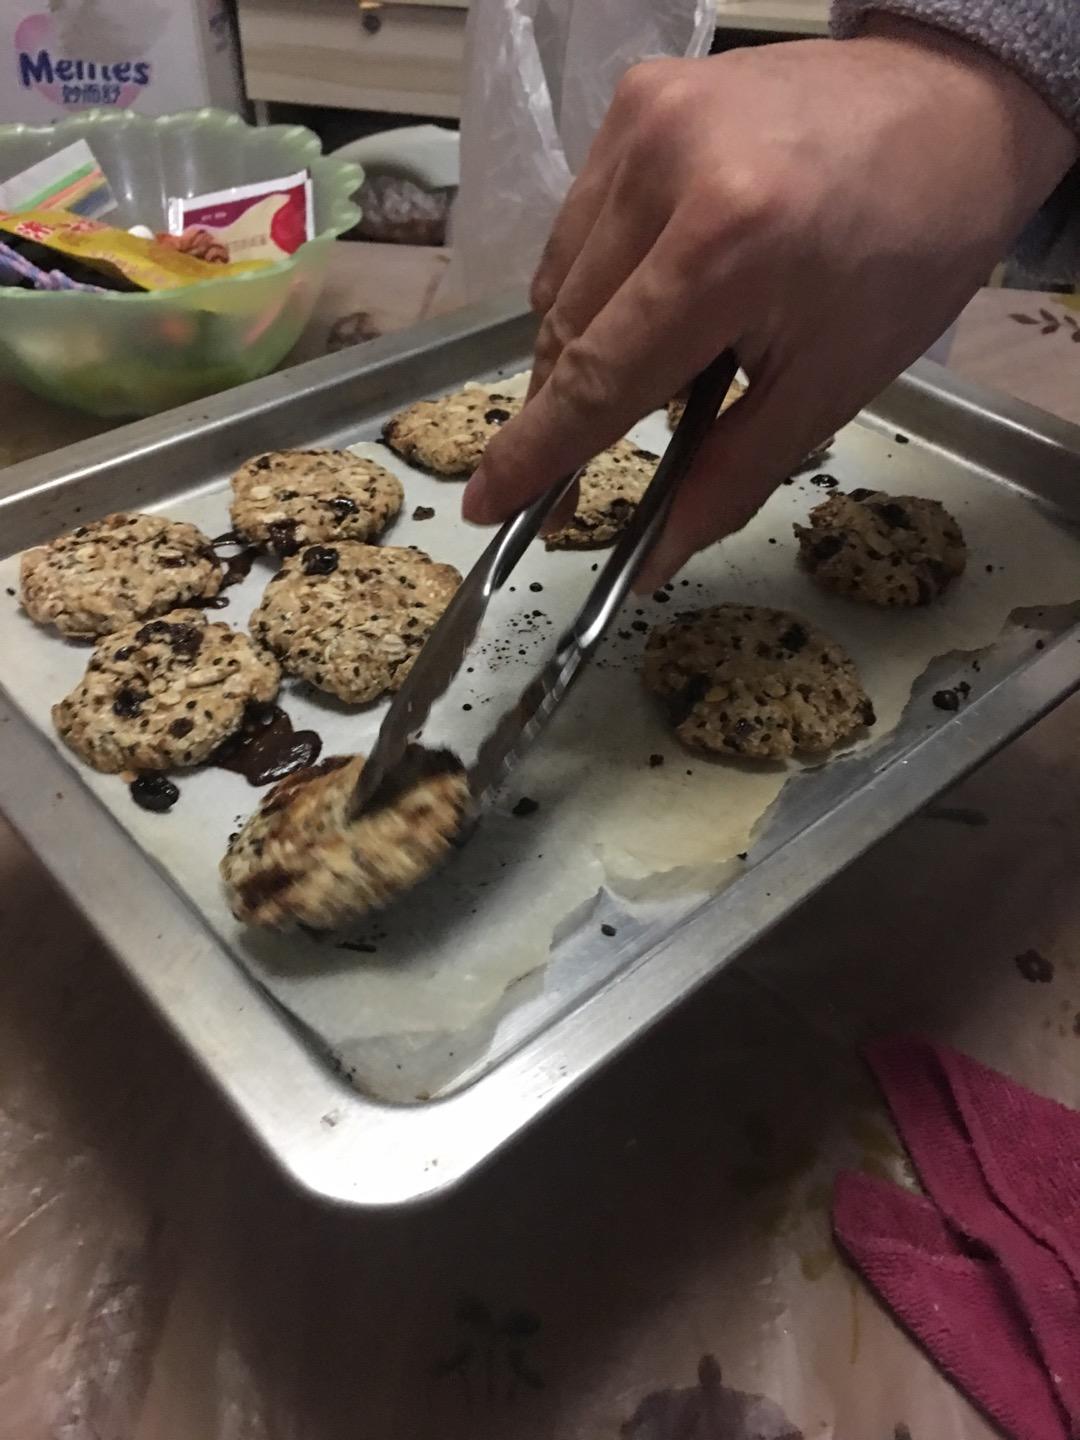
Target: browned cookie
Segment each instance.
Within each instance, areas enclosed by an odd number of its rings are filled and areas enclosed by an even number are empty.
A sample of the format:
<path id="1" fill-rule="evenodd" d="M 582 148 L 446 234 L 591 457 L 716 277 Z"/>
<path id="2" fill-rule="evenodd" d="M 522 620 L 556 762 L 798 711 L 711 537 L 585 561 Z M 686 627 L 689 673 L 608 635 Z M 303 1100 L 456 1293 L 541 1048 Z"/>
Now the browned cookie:
<path id="1" fill-rule="evenodd" d="M 546 543 L 548 549 L 597 548 L 611 543 L 629 523 L 654 473 L 658 460 L 656 455 L 622 440 L 590 462 L 580 479 L 578 501 L 573 518 L 569 523 L 547 536 Z"/>
<path id="2" fill-rule="evenodd" d="M 85 524 L 45 545 L 25 552 L 21 560 L 21 601 L 29 616 L 40 624 L 51 624 L 68 637 L 90 637 L 111 633 L 131 621 L 153 617 L 196 599 L 212 598 L 220 588 L 224 572 L 208 538 L 194 526 L 157 515 L 118 513 Z"/>
<path id="3" fill-rule="evenodd" d="M 858 489 L 848 493 L 834 493 L 811 511 L 808 526 L 795 525 L 803 565 L 823 587 L 882 608 L 923 606 L 940 597 L 965 568 L 967 551 L 959 525 L 938 501 L 914 496 L 893 496 L 876 490 Z"/>
<path id="4" fill-rule="evenodd" d="M 522 400 L 485 387 L 470 386 L 458 392 L 433 400 L 419 400 L 388 420 L 383 427 L 383 436 L 389 446 L 406 459 L 445 477 L 469 476 L 477 467 L 489 440 L 521 407 Z"/>
<path id="5" fill-rule="evenodd" d="M 756 759 L 784 759 L 796 753 L 821 754 L 875 721 L 874 712 L 849 656 L 839 645 L 807 622 L 783 610 L 727 604 L 687 613 L 651 631 L 645 651 L 644 676 L 647 687 L 665 702 L 676 733 L 690 748 Z"/>
<path id="6" fill-rule="evenodd" d="M 240 727 L 248 703 L 272 701 L 278 690 L 281 669 L 274 658 L 223 623 L 211 623 L 202 610 L 180 610 L 163 619 L 133 623 L 97 642 L 82 680 L 68 696 L 52 708 L 53 722 L 66 743 L 92 767 L 107 774 L 128 770 L 160 770 L 199 764 Z"/>
<path id="7" fill-rule="evenodd" d="M 315 449 L 271 452 L 251 458 L 237 471 L 232 480 L 234 495 L 230 514 L 236 532 L 248 542 L 287 556 L 307 544 L 344 539 L 374 540 L 398 513 L 405 495 L 400 481 L 383 466 L 344 450 Z"/>
<path id="8" fill-rule="evenodd" d="M 446 856 L 458 835 L 469 801 L 468 781 L 461 763 L 448 752 L 430 752 L 413 745 L 407 757 L 409 769 L 397 794 L 379 797 L 358 819 L 349 819 L 348 806 L 365 762 L 362 756 L 332 758 L 281 781 L 231 842 L 220 868 L 234 915 L 246 923 L 279 928 L 294 922 L 328 930 L 385 905 L 424 878 Z"/>
<path id="9" fill-rule="evenodd" d="M 330 546 L 310 546 L 286 560 L 268 586 L 250 622 L 253 635 L 278 655 L 285 670 L 344 700 L 356 703 L 368 702 L 400 687 L 429 633 L 460 584 L 460 574 L 451 566 L 437 563 L 422 552 L 406 548 L 365 545 L 353 540 Z"/>

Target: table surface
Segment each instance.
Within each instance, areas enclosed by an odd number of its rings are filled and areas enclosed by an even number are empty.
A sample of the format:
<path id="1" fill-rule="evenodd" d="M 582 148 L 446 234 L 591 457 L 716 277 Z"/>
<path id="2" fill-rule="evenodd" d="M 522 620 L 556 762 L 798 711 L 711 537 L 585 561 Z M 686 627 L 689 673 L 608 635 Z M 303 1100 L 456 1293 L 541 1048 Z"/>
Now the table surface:
<path id="1" fill-rule="evenodd" d="M 882 843 L 585 1090 L 450 1199 L 417 1213 L 368 1217 L 318 1208 L 289 1190 L 19 841 L 0 821 L 0 1440 L 612 1440 L 747 1440 L 751 1432 L 686 1417 L 699 1359 L 714 1355 L 728 1385 L 771 1398 L 806 1439 L 986 1440 L 991 1431 L 912 1346 L 838 1260 L 826 1222 L 829 1181 L 840 1165 L 900 1175 L 904 1160 L 855 1052 L 866 1036 L 915 1030 L 952 1043 L 1067 1103 L 1080 1104 L 1080 783 L 1080 698 L 1060 709 L 928 811 Z M 1080 348 L 1064 318 L 1050 334 L 1009 316 L 1066 313 L 1056 300 L 1013 292 L 983 292 L 964 315 L 953 353 L 957 368 L 1080 420 Z M 345 256 L 305 351 L 405 323 L 429 310 L 445 257 L 367 247 L 362 266 Z M 25 406 L 6 440 L 21 455 L 76 434 L 83 423 Z M 1024 979 L 1015 958 L 1033 948 L 1048 961 L 1046 983 Z"/>

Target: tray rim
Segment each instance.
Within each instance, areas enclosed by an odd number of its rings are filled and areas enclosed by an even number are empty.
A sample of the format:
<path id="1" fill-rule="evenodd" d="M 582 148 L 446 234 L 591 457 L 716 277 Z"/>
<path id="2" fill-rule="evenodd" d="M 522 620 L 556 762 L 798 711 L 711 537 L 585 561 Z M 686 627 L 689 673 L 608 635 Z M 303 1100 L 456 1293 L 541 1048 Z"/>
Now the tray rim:
<path id="1" fill-rule="evenodd" d="M 912 748 L 922 763 L 890 766 L 753 867 L 634 964 L 457 1092 L 406 1107 L 372 1100 L 349 1087 L 232 957 L 181 895 L 98 801 L 75 771 L 0 689 L 0 734 L 7 763 L 0 765 L 0 807 L 268 1153 L 296 1184 L 318 1199 L 363 1208 L 399 1207 L 432 1199 L 459 1183 L 763 935 L 868 847 L 1080 687 L 1080 648 L 1071 631 L 971 701 L 962 717 L 930 732 Z M 517 296 L 486 303 L 357 349 L 315 361 L 187 407 L 92 438 L 0 472 L 0 516 L 124 461 L 161 452 L 202 426 L 228 427 L 313 391 L 333 392 L 351 379 L 524 317 Z M 963 412 L 993 420 L 1080 463 L 1080 428 L 921 362 L 896 385 L 946 398 Z M 20 746 L 27 751 L 27 763 L 9 763 Z"/>

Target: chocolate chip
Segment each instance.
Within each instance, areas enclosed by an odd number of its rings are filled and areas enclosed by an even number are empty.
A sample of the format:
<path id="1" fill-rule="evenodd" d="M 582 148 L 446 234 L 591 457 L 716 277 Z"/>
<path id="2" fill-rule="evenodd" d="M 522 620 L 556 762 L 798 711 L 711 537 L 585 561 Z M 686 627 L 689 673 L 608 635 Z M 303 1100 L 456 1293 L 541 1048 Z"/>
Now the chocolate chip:
<path id="1" fill-rule="evenodd" d="M 859 502 L 864 501 L 871 496 L 874 492 L 870 489 L 863 487 L 859 487 L 847 493 L 849 499 Z"/>
<path id="2" fill-rule="evenodd" d="M 436 513 L 434 507 L 419 505 L 414 508 L 412 515 L 412 519 L 416 521 L 425 521 L 435 517 Z"/>
<path id="3" fill-rule="evenodd" d="M 815 486 L 826 489 L 833 489 L 838 487 L 839 481 L 833 476 L 825 473 L 821 473 L 810 477 L 810 483 Z"/>
<path id="4" fill-rule="evenodd" d="M 175 738 L 182 738 L 191 732 L 194 727 L 194 721 L 187 717 L 180 717 L 173 721 L 169 726 L 169 734 Z"/>
<path id="5" fill-rule="evenodd" d="M 178 787 L 164 776 L 156 773 L 140 773 L 130 785 L 129 791 L 134 802 L 142 808 L 155 813 L 166 813 L 177 801 L 180 793 Z"/>
<path id="6" fill-rule="evenodd" d="M 960 697 L 956 689 L 943 689 L 933 693 L 932 703 L 935 707 L 948 712 L 954 712 L 959 709 Z"/>
<path id="7" fill-rule="evenodd" d="M 897 432 L 894 437 L 896 443 L 899 444 L 904 445 L 909 443 L 909 437 L 900 432 Z"/>
<path id="8" fill-rule="evenodd" d="M 649 755 L 648 762 L 650 768 L 656 768 L 664 764 L 664 756 L 658 753 L 654 753 Z"/>
<path id="9" fill-rule="evenodd" d="M 913 528 L 910 516 L 904 507 L 895 501 L 875 504 L 870 507 L 885 523 L 889 529 L 898 529 L 909 530 Z"/>
<path id="10" fill-rule="evenodd" d="M 511 809 L 511 814 L 516 817 L 521 818 L 529 816 L 535 813 L 539 808 L 539 802 L 528 797 L 522 796 Z"/>
<path id="11" fill-rule="evenodd" d="M 339 523 L 349 516 L 357 513 L 358 508 L 355 501 L 347 497 L 335 497 L 328 502 L 329 508 Z"/>
<path id="12" fill-rule="evenodd" d="M 799 623 L 793 623 L 780 637 L 779 644 L 785 649 L 792 653 L 798 653 L 805 645 L 809 638 L 805 629 Z"/>
<path id="13" fill-rule="evenodd" d="M 301 564 L 305 574 L 311 576 L 330 574 L 337 570 L 339 563 L 339 553 L 336 548 L 325 546 L 311 546 L 304 551 Z"/>
<path id="14" fill-rule="evenodd" d="M 810 554 L 815 564 L 823 563 L 834 557 L 845 546 L 846 541 L 843 535 L 833 533 L 824 535 L 819 539 L 815 540 L 810 546 Z"/>
<path id="15" fill-rule="evenodd" d="M 145 693 L 139 692 L 129 687 L 124 687 L 117 694 L 112 707 L 115 714 L 122 718 L 134 718 L 140 714 L 142 705 L 148 697 Z"/>
<path id="16" fill-rule="evenodd" d="M 13 597 L 16 595 L 16 591 L 13 587 L 7 586 L 9 587 L 5 587 L 7 596 Z"/>
<path id="17" fill-rule="evenodd" d="M 537 581 L 532 581 L 528 587 L 531 592 L 536 593 L 540 593 L 543 589 L 543 585 Z"/>
<path id="18" fill-rule="evenodd" d="M 271 468 L 271 458 L 267 455 L 262 455 L 253 462 L 253 468 L 260 471 L 265 471 Z"/>
<path id="19" fill-rule="evenodd" d="M 615 927 L 606 923 L 601 925 L 600 929 L 602 934 L 606 937 L 611 938 L 616 936 L 617 932 Z"/>
<path id="20" fill-rule="evenodd" d="M 501 425 L 511 418 L 511 413 L 505 409 L 499 408 L 492 408 L 484 413 L 484 420 L 486 424 Z"/>
<path id="21" fill-rule="evenodd" d="M 653 593 L 652 599 L 659 604 L 668 603 L 670 599 L 669 593 L 664 590 L 658 590 Z"/>
<path id="22" fill-rule="evenodd" d="M 128 660 L 134 654 L 136 647 L 133 645 L 128 645 L 120 648 L 114 652 L 113 657 L 114 661 L 121 662 Z"/>
<path id="23" fill-rule="evenodd" d="M 1030 949 L 1015 957 L 1014 962 L 1024 979 L 1034 983 L 1050 983 L 1054 978 L 1055 971 L 1053 963 L 1034 949 Z"/>

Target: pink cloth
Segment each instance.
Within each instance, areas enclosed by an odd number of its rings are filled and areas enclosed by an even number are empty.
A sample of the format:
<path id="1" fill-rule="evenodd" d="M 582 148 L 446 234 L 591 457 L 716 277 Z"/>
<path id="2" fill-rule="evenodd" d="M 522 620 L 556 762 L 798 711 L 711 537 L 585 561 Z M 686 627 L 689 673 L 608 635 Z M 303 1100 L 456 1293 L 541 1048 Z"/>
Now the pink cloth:
<path id="1" fill-rule="evenodd" d="M 851 1259 L 925 1349 L 974 1401 L 1017 1440 L 1075 1440 L 1080 1434 L 1080 1115 L 1028 1091 L 962 1055 L 919 1041 L 896 1040 L 875 1044 L 866 1053 L 928 1195 L 923 1198 L 860 1175 L 839 1176 L 833 1215 L 836 1237 Z"/>

